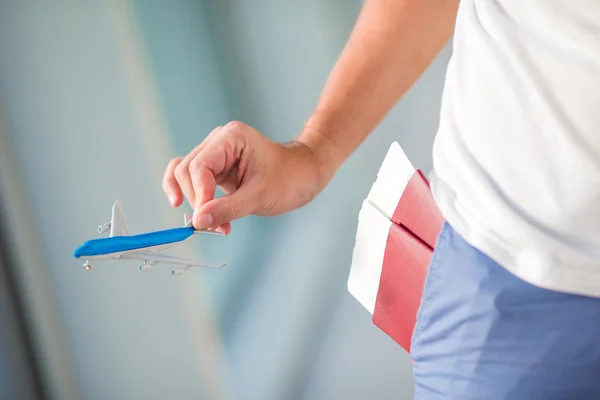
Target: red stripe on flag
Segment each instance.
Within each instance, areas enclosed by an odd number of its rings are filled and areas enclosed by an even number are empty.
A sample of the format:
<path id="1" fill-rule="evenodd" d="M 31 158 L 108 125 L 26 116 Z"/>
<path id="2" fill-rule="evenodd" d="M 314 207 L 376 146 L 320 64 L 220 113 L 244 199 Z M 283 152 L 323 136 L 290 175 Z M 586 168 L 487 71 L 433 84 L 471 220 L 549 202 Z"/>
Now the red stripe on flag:
<path id="1" fill-rule="evenodd" d="M 432 254 L 432 250 L 425 244 L 402 226 L 392 224 L 387 241 L 379 287 L 372 321 L 389 336 L 406 350 L 410 352 L 410 344 L 418 310 L 421 300 L 425 278 Z"/>
<path id="2" fill-rule="evenodd" d="M 392 218 L 393 223 L 388 234 L 381 275 L 373 317 L 373 322 L 409 353 L 415 323 L 423 292 L 424 283 L 437 238 L 442 228 L 444 220 L 432 196 L 428 182 L 422 173 L 416 170 L 403 193 Z"/>
<path id="3" fill-rule="evenodd" d="M 438 236 L 444 223 L 444 219 L 437 206 L 431 193 L 429 184 L 427 180 L 419 169 L 412 176 L 404 191 L 392 217 L 392 221 L 399 225 L 403 225 L 416 236 L 424 241 L 429 247 L 434 248 Z"/>

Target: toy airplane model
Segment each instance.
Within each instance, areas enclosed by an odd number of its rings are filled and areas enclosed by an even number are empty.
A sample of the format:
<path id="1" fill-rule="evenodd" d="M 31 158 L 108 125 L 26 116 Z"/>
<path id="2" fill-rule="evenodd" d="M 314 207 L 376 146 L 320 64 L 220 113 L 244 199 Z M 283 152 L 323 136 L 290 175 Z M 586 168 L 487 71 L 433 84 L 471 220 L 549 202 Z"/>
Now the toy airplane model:
<path id="1" fill-rule="evenodd" d="M 108 237 L 104 238 L 94 239 L 87 241 L 75 250 L 74 257 L 85 259 L 84 267 L 88 270 L 93 269 L 89 260 L 125 259 L 140 260 L 144 262 L 138 268 L 141 273 L 149 270 L 159 263 L 175 264 L 184 266 L 172 270 L 172 275 L 176 276 L 181 275 L 192 267 L 199 267 L 218 268 L 223 267 L 228 263 L 216 264 L 210 264 L 171 256 L 158 252 L 181 243 L 197 234 L 223 235 L 222 233 L 206 230 L 195 230 L 192 224 L 192 220 L 190 214 L 185 214 L 183 227 L 164 230 L 134 235 L 129 234 L 121 204 L 118 199 L 113 205 L 111 221 L 98 226 L 98 234 L 109 232 Z"/>

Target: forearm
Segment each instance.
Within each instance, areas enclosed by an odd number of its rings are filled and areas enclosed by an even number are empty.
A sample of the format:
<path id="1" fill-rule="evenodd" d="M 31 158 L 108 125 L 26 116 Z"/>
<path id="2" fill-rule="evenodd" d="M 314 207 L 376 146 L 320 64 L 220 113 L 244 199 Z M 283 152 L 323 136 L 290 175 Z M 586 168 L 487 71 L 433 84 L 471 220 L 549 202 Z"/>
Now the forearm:
<path id="1" fill-rule="evenodd" d="M 410 88 L 426 69 L 452 36 L 459 0 L 366 0 L 350 38 L 330 75 L 315 109 L 307 121 L 298 139 L 312 150 L 322 166 L 324 175 L 329 179 L 339 167 L 375 128 L 395 104 Z"/>

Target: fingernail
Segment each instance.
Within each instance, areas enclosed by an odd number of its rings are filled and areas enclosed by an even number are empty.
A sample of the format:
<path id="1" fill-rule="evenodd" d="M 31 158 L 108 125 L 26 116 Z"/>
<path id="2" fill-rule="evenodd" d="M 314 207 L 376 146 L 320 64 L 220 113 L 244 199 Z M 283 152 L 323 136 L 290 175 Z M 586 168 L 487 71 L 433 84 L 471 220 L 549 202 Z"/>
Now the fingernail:
<path id="1" fill-rule="evenodd" d="M 174 204 L 176 199 L 175 200 L 175 195 L 173 194 L 169 194 L 168 197 L 169 202 L 172 206 Z"/>
<path id="2" fill-rule="evenodd" d="M 199 227 L 197 228 L 202 229 L 206 229 L 211 226 L 212 226 L 213 219 L 212 215 L 208 214 L 200 214 L 197 220 Z"/>

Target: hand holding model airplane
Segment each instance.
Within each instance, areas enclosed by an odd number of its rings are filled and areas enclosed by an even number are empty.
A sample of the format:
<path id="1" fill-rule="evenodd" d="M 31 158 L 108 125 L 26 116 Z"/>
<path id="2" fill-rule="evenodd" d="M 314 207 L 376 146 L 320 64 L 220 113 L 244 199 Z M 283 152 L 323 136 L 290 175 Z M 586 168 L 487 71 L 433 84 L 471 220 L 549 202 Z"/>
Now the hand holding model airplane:
<path id="1" fill-rule="evenodd" d="M 172 275 L 176 276 L 181 275 L 192 267 L 199 267 L 218 268 L 223 267 L 228 263 L 212 264 L 176 257 L 165 254 L 159 251 L 172 247 L 185 241 L 197 234 L 223 235 L 223 233 L 207 230 L 195 230 L 192 224 L 191 215 L 185 214 L 183 227 L 133 235 L 129 234 L 121 203 L 118 199 L 113 205 L 111 221 L 103 224 L 98 227 L 99 234 L 109 232 L 108 237 L 88 240 L 74 251 L 74 258 L 85 258 L 84 267 L 88 270 L 93 269 L 89 260 L 128 259 L 144 261 L 138 268 L 141 273 L 149 270 L 159 263 L 166 263 L 184 266 L 172 270 Z"/>

